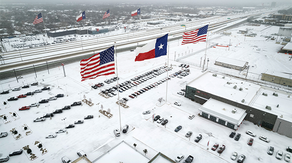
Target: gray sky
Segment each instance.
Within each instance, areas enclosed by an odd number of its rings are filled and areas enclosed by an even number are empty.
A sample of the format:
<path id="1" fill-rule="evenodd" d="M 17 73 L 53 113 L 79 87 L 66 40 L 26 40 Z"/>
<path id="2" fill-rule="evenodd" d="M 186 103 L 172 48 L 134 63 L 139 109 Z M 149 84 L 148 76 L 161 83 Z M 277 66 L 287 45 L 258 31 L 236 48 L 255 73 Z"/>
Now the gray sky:
<path id="1" fill-rule="evenodd" d="M 106 2 L 107 3 L 123 3 L 146 4 L 152 3 L 154 4 L 158 2 L 166 4 L 170 4 L 174 3 L 179 4 L 207 4 L 211 6 L 214 4 L 219 5 L 217 4 L 228 5 L 233 5 L 252 4 L 256 4 L 267 3 L 276 2 L 277 4 L 284 3 L 288 3 L 292 6 L 292 0 L 163 0 L 159 1 L 155 0 L 0 0 L 0 5 L 4 3 L 39 3 L 57 3 L 55 4 L 64 3 L 99 3 L 101 4 Z"/>

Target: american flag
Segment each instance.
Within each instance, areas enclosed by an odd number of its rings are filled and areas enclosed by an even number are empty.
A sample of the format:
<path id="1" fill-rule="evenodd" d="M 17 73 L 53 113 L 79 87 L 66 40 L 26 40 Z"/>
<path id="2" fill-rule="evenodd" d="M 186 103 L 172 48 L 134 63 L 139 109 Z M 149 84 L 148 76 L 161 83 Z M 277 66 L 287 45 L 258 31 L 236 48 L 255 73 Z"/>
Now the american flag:
<path id="1" fill-rule="evenodd" d="M 104 19 L 110 16 L 110 11 L 108 9 L 103 16 L 103 20 Z"/>
<path id="2" fill-rule="evenodd" d="M 204 42 L 206 41 L 206 38 L 208 29 L 208 25 L 207 25 L 203 27 L 195 30 L 196 31 L 184 32 L 183 38 L 182 45 L 191 43 Z"/>
<path id="3" fill-rule="evenodd" d="M 106 50 L 96 54 L 87 59 L 84 59 L 80 61 L 81 71 L 80 73 L 83 81 L 87 79 L 93 79 L 97 77 L 106 75 L 115 74 L 115 70 L 114 53 L 114 45 Z"/>
<path id="4" fill-rule="evenodd" d="M 33 22 L 34 25 L 39 23 L 43 22 L 42 14 L 40 12 L 36 17 Z"/>

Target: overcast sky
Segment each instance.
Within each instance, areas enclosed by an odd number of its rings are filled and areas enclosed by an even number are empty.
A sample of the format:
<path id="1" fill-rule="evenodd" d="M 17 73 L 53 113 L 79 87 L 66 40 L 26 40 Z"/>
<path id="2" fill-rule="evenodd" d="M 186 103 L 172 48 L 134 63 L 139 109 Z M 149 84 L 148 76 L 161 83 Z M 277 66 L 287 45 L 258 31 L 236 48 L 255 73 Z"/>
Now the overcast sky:
<path id="1" fill-rule="evenodd" d="M 158 2 L 166 4 L 174 4 L 172 3 L 181 4 L 209 4 L 211 7 L 213 3 L 214 4 L 219 5 L 217 4 L 228 5 L 238 5 L 251 4 L 255 4 L 268 3 L 275 2 L 278 4 L 283 3 L 287 3 L 292 4 L 292 0 L 163 0 L 159 1 L 155 0 L 0 0 L 0 5 L 4 4 L 5 3 L 37 3 L 35 4 L 44 3 L 54 3 L 58 4 L 63 3 L 101 3 L 99 4 L 106 3 L 126 3 L 143 4 L 143 3 L 147 4 L 151 3 L 154 4 Z"/>

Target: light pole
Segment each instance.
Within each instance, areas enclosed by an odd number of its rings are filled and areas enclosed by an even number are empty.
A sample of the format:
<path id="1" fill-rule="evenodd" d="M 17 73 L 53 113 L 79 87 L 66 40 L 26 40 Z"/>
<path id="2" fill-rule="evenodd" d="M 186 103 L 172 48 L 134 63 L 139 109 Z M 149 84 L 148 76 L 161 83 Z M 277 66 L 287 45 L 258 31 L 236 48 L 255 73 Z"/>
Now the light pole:
<path id="1" fill-rule="evenodd" d="M 208 67 L 209 58 L 207 58 L 207 65 L 206 69 L 207 71 Z"/>

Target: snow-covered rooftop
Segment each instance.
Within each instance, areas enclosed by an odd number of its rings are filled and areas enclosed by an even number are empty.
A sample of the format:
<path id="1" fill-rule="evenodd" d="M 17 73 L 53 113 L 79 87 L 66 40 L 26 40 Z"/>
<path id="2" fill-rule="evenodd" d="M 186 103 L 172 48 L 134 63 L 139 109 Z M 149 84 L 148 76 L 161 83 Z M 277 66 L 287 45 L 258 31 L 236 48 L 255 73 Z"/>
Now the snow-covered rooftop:
<path id="1" fill-rule="evenodd" d="M 248 62 L 246 61 L 238 60 L 236 59 L 223 57 L 219 57 L 216 61 L 218 62 L 225 63 L 237 66 L 242 66 L 240 67 L 246 66 L 244 65 Z"/>

